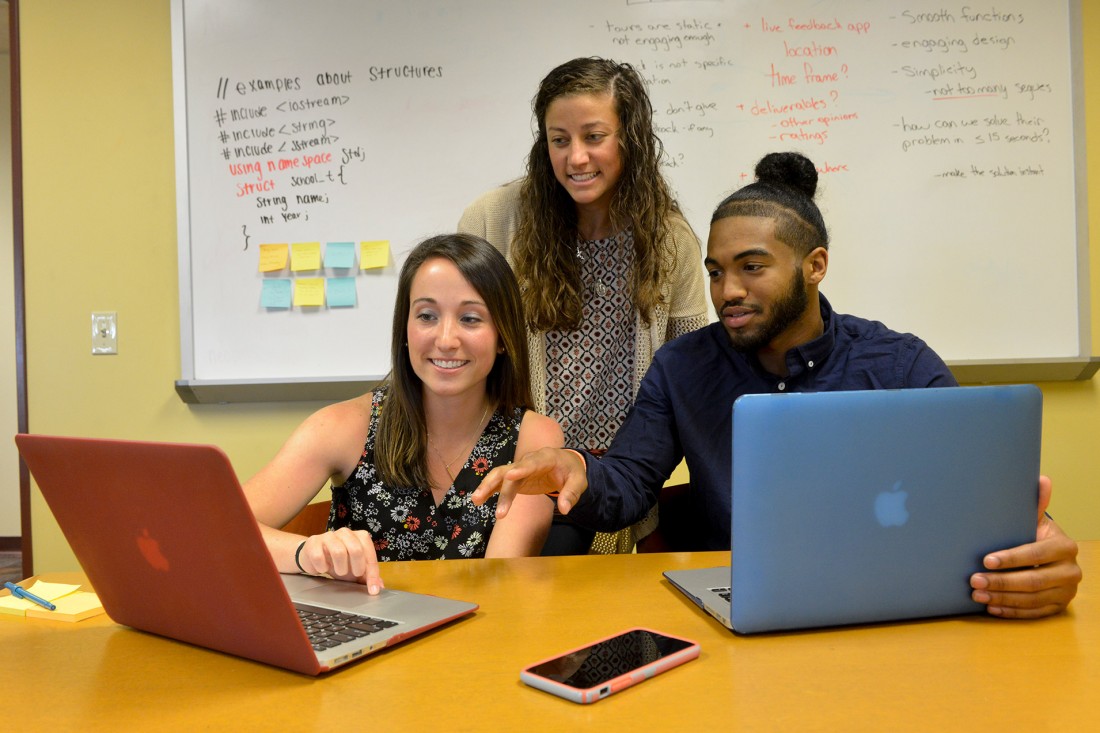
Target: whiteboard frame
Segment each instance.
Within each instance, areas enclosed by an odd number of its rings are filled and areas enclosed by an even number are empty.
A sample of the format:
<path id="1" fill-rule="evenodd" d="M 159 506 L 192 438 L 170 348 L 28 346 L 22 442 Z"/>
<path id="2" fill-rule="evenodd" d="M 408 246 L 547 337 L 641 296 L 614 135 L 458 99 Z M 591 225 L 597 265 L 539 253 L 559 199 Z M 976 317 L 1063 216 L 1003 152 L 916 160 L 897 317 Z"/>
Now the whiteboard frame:
<path id="1" fill-rule="evenodd" d="M 367 375 L 360 378 L 299 379 L 209 380 L 195 380 L 191 241 L 190 214 L 187 99 L 186 78 L 185 16 L 183 0 L 171 0 L 172 63 L 173 67 L 173 105 L 176 173 L 177 225 L 177 261 L 178 267 L 181 376 L 173 385 L 182 402 L 189 404 L 217 404 L 294 401 L 334 401 L 348 399 L 372 390 L 384 379 L 385 375 Z"/>
<path id="2" fill-rule="evenodd" d="M 1091 379 L 1100 368 L 1100 356 L 1092 355 L 1091 332 L 1092 313 L 1091 300 L 1087 181 L 1086 130 L 1082 17 L 1081 2 L 1069 0 L 1072 103 L 1076 208 L 1078 293 L 1079 359 L 1046 359 L 1005 362 L 976 360 L 947 362 L 958 381 L 962 383 L 996 383 L 1054 381 L 1078 381 Z"/>
<path id="3" fill-rule="evenodd" d="M 173 103 L 176 173 L 177 233 L 181 375 L 174 385 L 180 399 L 189 404 L 320 400 L 329 401 L 349 398 L 370 390 L 384 379 L 385 375 L 307 379 L 202 380 L 195 378 L 192 259 L 190 217 L 187 93 L 186 85 L 185 0 L 171 0 Z M 1092 355 L 1091 332 L 1092 315 L 1091 308 L 1087 176 L 1082 10 L 1079 0 L 1065 0 L 1069 6 L 1074 170 L 1077 248 L 1078 336 L 1078 357 L 1003 361 L 955 360 L 946 362 L 960 383 L 1004 383 L 1088 380 L 1100 369 L 1100 356 Z"/>

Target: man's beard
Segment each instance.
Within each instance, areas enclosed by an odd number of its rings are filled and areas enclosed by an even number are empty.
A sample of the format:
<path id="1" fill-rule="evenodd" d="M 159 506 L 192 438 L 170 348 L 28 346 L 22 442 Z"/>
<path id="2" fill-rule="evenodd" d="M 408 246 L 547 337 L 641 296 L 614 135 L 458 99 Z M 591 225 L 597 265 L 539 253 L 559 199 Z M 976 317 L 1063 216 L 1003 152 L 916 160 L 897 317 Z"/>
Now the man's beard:
<path id="1" fill-rule="evenodd" d="M 767 345 L 794 323 L 804 314 L 809 300 L 801 268 L 797 268 L 791 280 L 790 288 L 771 306 L 771 316 L 767 321 L 750 330 L 740 329 L 733 331 L 727 330 L 732 346 L 739 352 L 754 352 Z"/>

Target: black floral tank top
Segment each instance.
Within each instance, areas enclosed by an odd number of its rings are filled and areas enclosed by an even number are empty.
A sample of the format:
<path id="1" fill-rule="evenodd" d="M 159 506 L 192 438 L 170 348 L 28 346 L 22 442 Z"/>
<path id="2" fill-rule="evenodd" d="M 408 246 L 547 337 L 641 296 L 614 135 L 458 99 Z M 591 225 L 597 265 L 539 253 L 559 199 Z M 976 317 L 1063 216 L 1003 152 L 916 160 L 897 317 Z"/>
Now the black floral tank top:
<path id="1" fill-rule="evenodd" d="M 368 435 L 362 456 L 351 476 L 342 485 L 333 487 L 331 508 L 328 526 L 330 530 L 342 527 L 366 530 L 372 535 L 379 561 L 483 557 L 495 522 L 496 495 L 479 508 L 470 501 L 470 496 L 490 469 L 513 462 L 523 410 L 518 408 L 509 419 L 496 411 L 493 415 L 452 484 L 437 506 L 429 487 L 393 487 L 383 483 L 374 464 L 374 447 L 378 420 L 385 397 L 385 389 L 374 391 Z"/>

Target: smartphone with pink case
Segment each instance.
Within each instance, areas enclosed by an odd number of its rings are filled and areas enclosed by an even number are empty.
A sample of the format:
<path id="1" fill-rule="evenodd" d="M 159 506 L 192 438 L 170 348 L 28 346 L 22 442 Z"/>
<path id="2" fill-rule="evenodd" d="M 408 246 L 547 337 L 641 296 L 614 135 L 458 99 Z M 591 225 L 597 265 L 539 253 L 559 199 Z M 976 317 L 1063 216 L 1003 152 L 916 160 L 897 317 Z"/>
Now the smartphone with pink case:
<path id="1" fill-rule="evenodd" d="M 528 685 L 578 703 L 591 703 L 650 678 L 660 673 L 698 657 L 701 649 L 696 642 L 644 628 L 633 628 L 536 663 L 521 671 L 521 680 Z"/>

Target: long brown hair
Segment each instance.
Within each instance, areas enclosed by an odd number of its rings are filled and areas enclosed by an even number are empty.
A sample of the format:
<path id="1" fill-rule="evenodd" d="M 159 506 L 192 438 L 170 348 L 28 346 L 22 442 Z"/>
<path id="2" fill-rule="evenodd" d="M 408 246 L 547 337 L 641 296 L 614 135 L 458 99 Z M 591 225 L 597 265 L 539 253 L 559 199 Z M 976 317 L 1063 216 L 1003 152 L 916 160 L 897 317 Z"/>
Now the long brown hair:
<path id="1" fill-rule="evenodd" d="M 518 408 L 529 408 L 532 404 L 526 339 L 519 288 L 511 269 L 502 255 L 482 238 L 464 234 L 447 234 L 429 238 L 415 247 L 404 262 L 399 277 L 393 320 L 391 347 L 391 371 L 384 384 L 388 391 L 380 414 L 375 441 L 375 463 L 383 482 L 400 487 L 428 487 L 427 450 L 427 430 L 423 404 L 423 382 L 415 373 L 408 353 L 407 336 L 412 282 L 420 267 L 432 257 L 450 260 L 484 300 L 504 350 L 496 359 L 486 381 L 486 395 L 507 418 Z"/>
<path id="2" fill-rule="evenodd" d="M 523 299 L 527 321 L 533 330 L 576 329 L 582 324 L 583 286 L 575 249 L 578 233 L 576 204 L 555 177 L 547 149 L 546 110 L 558 98 L 584 94 L 611 95 L 621 128 L 617 136 L 624 170 L 610 202 L 610 221 L 615 232 L 632 226 L 635 255 L 632 279 L 634 305 L 647 323 L 661 299 L 661 284 L 671 272 L 674 254 L 666 239 L 669 217 L 680 212 L 659 169 L 664 147 L 652 128 L 652 106 L 642 79 L 631 65 L 595 57 L 574 59 L 553 69 L 542 81 L 532 104 L 538 131 L 527 159 L 527 173 L 521 188 L 519 223 L 511 251 L 517 275 L 524 288 Z"/>

